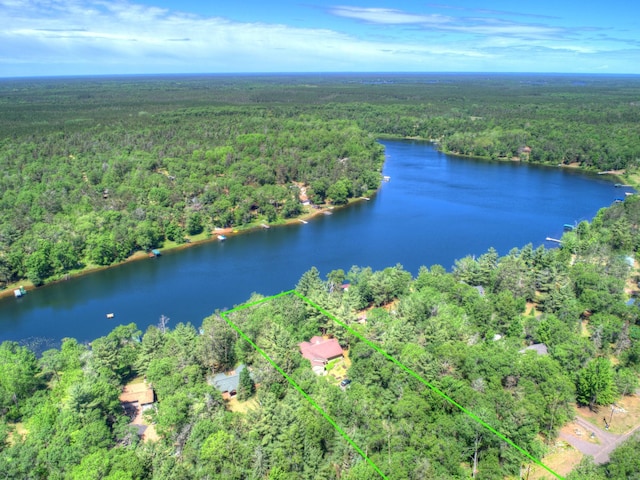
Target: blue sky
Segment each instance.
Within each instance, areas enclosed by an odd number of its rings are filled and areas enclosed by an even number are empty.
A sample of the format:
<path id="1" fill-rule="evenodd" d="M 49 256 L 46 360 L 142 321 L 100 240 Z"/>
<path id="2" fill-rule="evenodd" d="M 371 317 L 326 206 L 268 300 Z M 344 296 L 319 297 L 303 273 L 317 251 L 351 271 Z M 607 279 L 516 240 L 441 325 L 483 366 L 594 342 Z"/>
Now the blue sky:
<path id="1" fill-rule="evenodd" d="M 311 72 L 493 72 L 640 73 L 640 2 L 625 0 L 590 2 L 584 0 L 484 1 L 463 0 L 440 3 L 399 0 L 286 0 L 282 1 L 232 0 L 0 0 L 0 77 L 55 75 L 176 73 Z"/>

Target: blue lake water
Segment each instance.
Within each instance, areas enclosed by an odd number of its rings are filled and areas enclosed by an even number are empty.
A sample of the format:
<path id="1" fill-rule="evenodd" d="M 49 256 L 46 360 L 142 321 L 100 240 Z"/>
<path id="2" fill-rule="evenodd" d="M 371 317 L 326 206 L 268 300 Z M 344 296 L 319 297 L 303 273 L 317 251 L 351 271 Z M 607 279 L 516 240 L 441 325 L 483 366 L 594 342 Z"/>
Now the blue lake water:
<path id="1" fill-rule="evenodd" d="M 212 242 L 165 254 L 157 259 L 144 259 L 32 291 L 22 299 L 8 298 L 0 300 L 0 340 L 32 341 L 31 345 L 39 349 L 67 336 L 86 341 L 107 334 L 115 325 L 135 322 L 141 330 L 157 322 L 162 313 L 170 318 L 169 327 L 183 321 L 197 325 L 217 309 L 227 309 L 244 302 L 254 292 L 270 295 L 294 288 L 301 275 L 315 265 L 323 276 L 333 269 L 349 269 L 352 265 L 369 266 L 379 269 L 399 263 L 415 275 L 421 266 L 441 265 L 450 270 L 456 259 L 469 255 L 480 255 L 493 245 L 502 256 L 514 247 L 544 244 L 547 236 L 558 238 L 562 235 L 563 224 L 589 220 L 601 209 L 625 193 L 606 178 L 569 169 L 524 165 L 514 162 L 496 163 L 449 156 L 438 152 L 428 143 L 413 141 L 383 141 L 388 156 L 383 173 L 391 177 L 373 198 L 313 219 L 307 224 L 299 224 L 230 237 L 226 242 Z M 112 321 L 105 318 L 109 312 L 116 314 Z"/>

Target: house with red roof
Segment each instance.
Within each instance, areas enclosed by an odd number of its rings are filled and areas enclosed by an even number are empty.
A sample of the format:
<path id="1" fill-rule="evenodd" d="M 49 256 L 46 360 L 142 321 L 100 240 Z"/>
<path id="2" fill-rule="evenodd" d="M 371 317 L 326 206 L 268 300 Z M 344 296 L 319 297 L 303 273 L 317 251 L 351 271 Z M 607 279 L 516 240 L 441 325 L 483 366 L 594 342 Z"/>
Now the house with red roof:
<path id="1" fill-rule="evenodd" d="M 303 342 L 299 344 L 300 351 L 303 357 L 310 361 L 313 369 L 316 373 L 324 372 L 325 365 L 331 360 L 343 357 L 343 351 L 337 339 L 333 338 L 328 339 L 318 336 L 313 336 L 309 342 Z"/>

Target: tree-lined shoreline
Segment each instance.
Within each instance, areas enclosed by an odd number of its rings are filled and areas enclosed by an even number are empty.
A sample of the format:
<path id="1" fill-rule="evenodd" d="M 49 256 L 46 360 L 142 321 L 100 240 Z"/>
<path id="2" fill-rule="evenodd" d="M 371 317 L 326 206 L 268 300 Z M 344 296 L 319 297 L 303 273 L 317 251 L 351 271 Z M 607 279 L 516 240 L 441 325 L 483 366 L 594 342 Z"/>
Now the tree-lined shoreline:
<path id="1" fill-rule="evenodd" d="M 441 151 L 470 157 L 579 167 L 593 172 L 626 168 L 624 183 L 636 184 L 640 147 L 640 110 L 637 106 L 640 84 L 638 78 L 538 76 L 376 75 L 360 75 L 235 77 L 231 76 L 135 77 L 52 79 L 7 79 L 0 81 L 0 166 L 4 174 L 0 186 L 0 286 L 19 285 L 29 279 L 35 286 L 73 274 L 87 266 L 104 266 L 123 261 L 137 251 L 146 251 L 218 228 L 239 228 L 254 223 L 275 223 L 301 214 L 300 187 L 305 187 L 311 202 L 340 205 L 378 189 L 383 156 L 377 137 L 410 138 L 435 141 Z"/>

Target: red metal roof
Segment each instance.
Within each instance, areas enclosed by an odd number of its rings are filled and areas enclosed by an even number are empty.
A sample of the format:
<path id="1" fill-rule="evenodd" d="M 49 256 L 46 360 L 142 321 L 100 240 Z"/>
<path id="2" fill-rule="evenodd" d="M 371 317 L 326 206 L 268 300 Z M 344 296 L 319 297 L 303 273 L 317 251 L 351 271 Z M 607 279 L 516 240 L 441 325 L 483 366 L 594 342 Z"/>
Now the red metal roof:
<path id="1" fill-rule="evenodd" d="M 321 337 L 316 336 L 312 338 L 310 342 L 303 342 L 299 344 L 300 350 L 303 357 L 309 360 L 313 363 L 319 361 L 325 362 L 343 355 L 343 351 L 336 338 L 324 339 Z"/>

